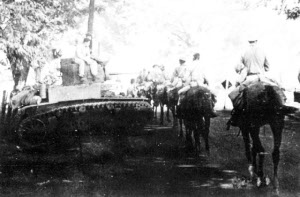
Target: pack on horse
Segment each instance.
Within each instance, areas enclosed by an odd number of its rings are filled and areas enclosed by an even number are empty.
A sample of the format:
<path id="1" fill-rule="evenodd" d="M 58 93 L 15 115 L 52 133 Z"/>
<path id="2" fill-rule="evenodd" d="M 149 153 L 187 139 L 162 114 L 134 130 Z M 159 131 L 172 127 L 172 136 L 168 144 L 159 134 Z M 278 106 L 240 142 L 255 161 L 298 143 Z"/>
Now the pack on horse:
<path id="1" fill-rule="evenodd" d="M 205 148 L 208 154 L 210 149 L 208 139 L 210 124 L 210 119 L 211 117 L 210 112 L 213 106 L 213 101 L 211 92 L 207 88 L 200 86 L 195 86 L 190 89 L 186 92 L 184 97 L 183 97 L 179 106 L 179 109 L 185 125 L 186 131 L 186 142 L 187 148 L 193 148 L 198 156 L 200 149 L 200 136 L 201 134 L 205 142 Z M 194 135 L 194 147 L 193 145 L 192 132 Z"/>
<path id="2" fill-rule="evenodd" d="M 263 167 L 265 154 L 265 150 L 262 145 L 259 135 L 260 131 L 260 127 L 269 124 L 271 128 L 273 135 L 274 144 L 272 156 L 274 171 L 274 186 L 277 191 L 279 186 L 278 177 L 278 166 L 280 158 L 280 147 L 282 138 L 282 134 L 284 126 L 284 121 L 285 115 L 296 111 L 296 108 L 284 106 L 281 98 L 278 92 L 280 92 L 279 87 L 266 84 L 260 81 L 256 81 L 247 87 L 242 91 L 241 104 L 242 110 L 239 115 L 239 119 L 236 126 L 240 128 L 244 140 L 246 157 L 250 166 L 248 168 L 251 178 L 258 177 L 257 182 L 259 186 L 265 182 Z M 250 139 L 252 139 L 252 147 L 251 144 Z M 257 159 L 258 156 L 258 163 Z"/>

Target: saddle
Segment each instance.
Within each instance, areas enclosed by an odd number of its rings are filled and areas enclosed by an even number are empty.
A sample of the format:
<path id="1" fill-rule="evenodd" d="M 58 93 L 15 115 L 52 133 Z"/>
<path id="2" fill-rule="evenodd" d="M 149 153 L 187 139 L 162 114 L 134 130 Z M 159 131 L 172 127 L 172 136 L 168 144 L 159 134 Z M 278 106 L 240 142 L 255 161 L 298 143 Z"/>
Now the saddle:
<path id="1" fill-rule="evenodd" d="M 257 121 L 261 121 L 265 118 L 267 118 L 268 114 L 273 114 L 275 113 L 279 115 L 286 115 L 295 112 L 297 109 L 293 107 L 286 106 L 284 105 L 286 98 L 281 88 L 277 86 L 273 86 L 262 82 L 255 82 L 248 86 L 243 88 L 243 89 L 238 96 L 234 101 L 234 108 L 231 113 L 232 117 L 227 124 L 227 130 L 229 129 L 230 125 L 235 126 L 241 126 L 243 117 L 247 114 L 247 119 L 256 119 Z"/>
<path id="2" fill-rule="evenodd" d="M 196 86 L 198 87 L 193 87 L 186 92 L 183 96 L 181 104 L 181 108 L 188 113 L 200 113 L 203 115 L 207 114 L 211 114 L 211 113 L 213 106 L 213 100 L 211 94 L 211 92 L 207 88 L 200 86 Z"/>

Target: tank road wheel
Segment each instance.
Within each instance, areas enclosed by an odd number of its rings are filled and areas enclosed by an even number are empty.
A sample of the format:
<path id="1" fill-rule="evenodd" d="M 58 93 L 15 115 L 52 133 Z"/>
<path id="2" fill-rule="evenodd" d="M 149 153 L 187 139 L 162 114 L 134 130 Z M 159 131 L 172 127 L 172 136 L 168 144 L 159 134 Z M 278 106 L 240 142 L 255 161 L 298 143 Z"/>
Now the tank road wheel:
<path id="1" fill-rule="evenodd" d="M 42 145 L 46 145 L 47 141 L 46 139 L 47 137 L 47 129 L 46 125 L 43 121 L 39 119 L 33 118 L 21 123 L 19 126 L 17 134 L 19 139 L 19 142 L 22 147 L 22 148 L 29 149 L 44 146 Z"/>

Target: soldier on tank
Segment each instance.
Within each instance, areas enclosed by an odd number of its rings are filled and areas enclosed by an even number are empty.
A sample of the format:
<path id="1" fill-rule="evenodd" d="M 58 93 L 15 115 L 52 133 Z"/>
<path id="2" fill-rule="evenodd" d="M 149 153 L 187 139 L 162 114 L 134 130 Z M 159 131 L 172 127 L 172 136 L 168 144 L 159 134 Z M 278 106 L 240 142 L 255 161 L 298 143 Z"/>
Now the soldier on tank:
<path id="1" fill-rule="evenodd" d="M 78 45 L 76 49 L 75 59 L 75 63 L 79 64 L 79 76 L 82 83 L 87 83 L 87 79 L 85 75 L 85 64 L 89 65 L 90 67 L 91 72 L 94 81 L 97 80 L 98 70 L 98 66 L 96 61 L 91 58 L 90 47 L 90 42 L 91 42 L 90 38 L 86 37 L 87 38 L 84 38 L 83 42 L 79 44 Z"/>

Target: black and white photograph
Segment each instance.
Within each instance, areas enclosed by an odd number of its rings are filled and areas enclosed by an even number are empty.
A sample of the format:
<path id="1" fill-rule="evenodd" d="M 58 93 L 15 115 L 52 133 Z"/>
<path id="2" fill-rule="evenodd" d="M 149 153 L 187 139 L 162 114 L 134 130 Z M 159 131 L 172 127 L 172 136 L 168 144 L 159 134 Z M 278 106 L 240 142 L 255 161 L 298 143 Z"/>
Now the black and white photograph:
<path id="1" fill-rule="evenodd" d="M 300 197 L 300 0 L 0 0 L 0 197 L 138 197 L 142 196 L 165 197 Z"/>

